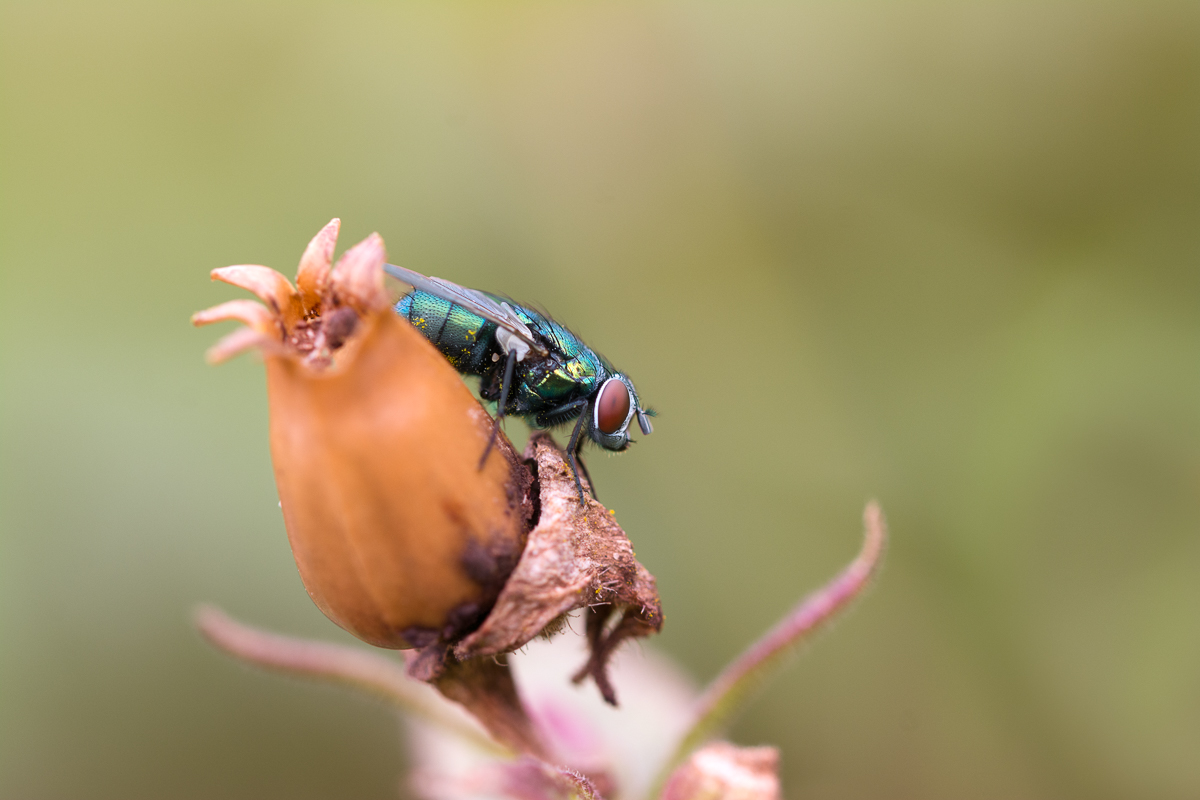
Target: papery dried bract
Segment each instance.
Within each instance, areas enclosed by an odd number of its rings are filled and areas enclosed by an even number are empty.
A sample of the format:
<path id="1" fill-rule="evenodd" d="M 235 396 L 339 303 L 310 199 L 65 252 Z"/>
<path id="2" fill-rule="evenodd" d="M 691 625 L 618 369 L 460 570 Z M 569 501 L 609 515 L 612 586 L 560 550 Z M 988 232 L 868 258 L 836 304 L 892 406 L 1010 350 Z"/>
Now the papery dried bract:
<path id="1" fill-rule="evenodd" d="M 496 607 L 483 624 L 454 648 L 458 658 L 486 656 L 510 651 L 525 645 L 559 616 L 577 608 L 587 608 L 587 627 L 592 650 L 588 663 L 575 676 L 576 682 L 590 675 L 607 701 L 616 705 L 616 694 L 607 677 L 607 664 L 617 646 L 626 639 L 657 633 L 664 622 L 654 577 L 635 559 L 631 543 L 608 510 L 592 499 L 581 510 L 572 477 L 562 453 L 547 434 L 538 434 L 531 438 L 524 457 L 537 464 L 541 512 L 536 526 L 530 533 L 524 553 L 497 600 Z"/>

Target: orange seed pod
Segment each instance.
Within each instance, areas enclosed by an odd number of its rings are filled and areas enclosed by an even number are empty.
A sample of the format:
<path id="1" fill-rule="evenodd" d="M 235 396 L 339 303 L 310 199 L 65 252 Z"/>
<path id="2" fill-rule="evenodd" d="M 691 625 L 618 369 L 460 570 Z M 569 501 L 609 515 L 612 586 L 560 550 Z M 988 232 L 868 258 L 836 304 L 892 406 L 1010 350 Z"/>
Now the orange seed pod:
<path id="1" fill-rule="evenodd" d="M 334 622 L 370 644 L 392 648 L 422 647 L 467 633 L 484 618 L 520 555 L 531 515 L 530 475 L 503 434 L 482 470 L 477 467 L 493 422 L 450 365 L 425 338 L 394 314 L 383 284 L 384 248 L 376 234 L 345 253 L 335 268 L 330 268 L 339 223 L 335 219 L 315 237 L 302 259 L 295 290 L 284 277 L 264 267 L 232 267 L 214 271 L 214 277 L 251 290 L 266 303 L 266 308 L 246 301 L 228 302 L 193 317 L 197 325 L 231 318 L 247 323 L 212 348 L 209 359 L 217 361 L 256 346 L 266 361 L 272 460 L 289 540 L 304 585 L 317 606 Z"/>

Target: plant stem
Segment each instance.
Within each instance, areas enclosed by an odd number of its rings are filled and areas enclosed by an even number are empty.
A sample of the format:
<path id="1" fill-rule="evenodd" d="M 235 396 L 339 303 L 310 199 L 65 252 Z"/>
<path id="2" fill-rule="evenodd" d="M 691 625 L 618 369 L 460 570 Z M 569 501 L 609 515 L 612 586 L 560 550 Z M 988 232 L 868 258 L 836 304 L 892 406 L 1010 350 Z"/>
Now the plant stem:
<path id="1" fill-rule="evenodd" d="M 851 602 L 865 588 L 880 562 L 886 538 L 886 526 L 880 507 L 872 501 L 864 510 L 865 541 L 856 559 L 827 584 L 801 601 L 773 628 L 726 668 L 705 690 L 697 702 L 692 723 L 671 756 L 663 765 L 652 787 L 650 798 L 658 797 L 673 769 L 682 762 L 701 744 L 713 736 L 728 723 L 750 694 L 778 669 L 791 652 Z"/>
<path id="2" fill-rule="evenodd" d="M 239 659 L 260 667 L 300 677 L 340 684 L 375 695 L 406 712 L 437 726 L 486 752 L 501 755 L 512 755 L 509 750 L 493 741 L 467 717 L 454 714 L 433 689 L 410 679 L 398 663 L 362 649 L 274 634 L 242 624 L 215 607 L 205 606 L 196 611 L 195 621 L 202 634 L 218 648 Z"/>

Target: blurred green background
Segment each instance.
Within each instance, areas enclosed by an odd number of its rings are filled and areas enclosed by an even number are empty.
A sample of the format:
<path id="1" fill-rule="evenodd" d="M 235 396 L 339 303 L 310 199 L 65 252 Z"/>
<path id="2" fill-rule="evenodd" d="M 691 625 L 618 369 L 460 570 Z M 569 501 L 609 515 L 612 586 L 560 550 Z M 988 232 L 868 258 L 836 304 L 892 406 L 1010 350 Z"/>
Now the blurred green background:
<path id="1" fill-rule="evenodd" d="M 213 266 L 262 262 L 291 274 L 306 242 L 333 215 L 344 219 L 341 249 L 378 230 L 398 264 L 544 305 L 635 378 L 643 398 L 661 411 L 654 437 L 619 458 L 591 457 L 592 474 L 660 584 L 668 625 L 656 643 L 704 680 L 857 550 L 863 502 L 879 497 L 895 535 L 880 582 L 853 613 L 757 699 L 733 731 L 735 741 L 782 746 L 785 795 L 796 798 L 1196 798 L 1200 792 L 1200 7 L 1196 3 L 516 3 L 4 2 L 0 7 L 0 232 L 3 468 L 0 487 L 0 798 L 391 798 L 405 769 L 396 720 L 386 710 L 340 693 L 252 673 L 211 651 L 189 627 L 190 608 L 211 600 L 244 620 L 294 633 L 347 640 L 305 597 L 287 548 L 268 458 L 262 368 L 252 357 L 210 369 L 201 356 L 219 332 L 189 328 L 190 312 L 242 293 L 207 279 Z"/>

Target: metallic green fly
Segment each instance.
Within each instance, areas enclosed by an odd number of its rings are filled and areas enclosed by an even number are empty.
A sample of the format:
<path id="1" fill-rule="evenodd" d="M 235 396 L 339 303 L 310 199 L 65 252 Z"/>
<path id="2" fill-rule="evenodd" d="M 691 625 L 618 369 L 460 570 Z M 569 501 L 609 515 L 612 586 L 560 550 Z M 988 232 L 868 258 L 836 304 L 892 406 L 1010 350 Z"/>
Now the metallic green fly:
<path id="1" fill-rule="evenodd" d="M 396 312 L 410 321 L 461 373 L 481 377 L 480 397 L 498 403 L 494 428 L 481 460 L 481 468 L 492 448 L 501 422 L 506 415 L 519 416 L 535 428 L 553 428 L 575 420 L 567 451 L 581 504 L 585 502 L 579 470 L 592 482 L 578 453 L 585 436 L 609 451 L 624 451 L 631 442 L 627 429 L 635 415 L 643 435 L 652 433 L 650 418 L 656 412 L 641 405 L 632 381 L 562 325 L 544 315 L 496 296 L 389 264 L 384 269 L 391 276 L 414 288 L 394 305 Z"/>

